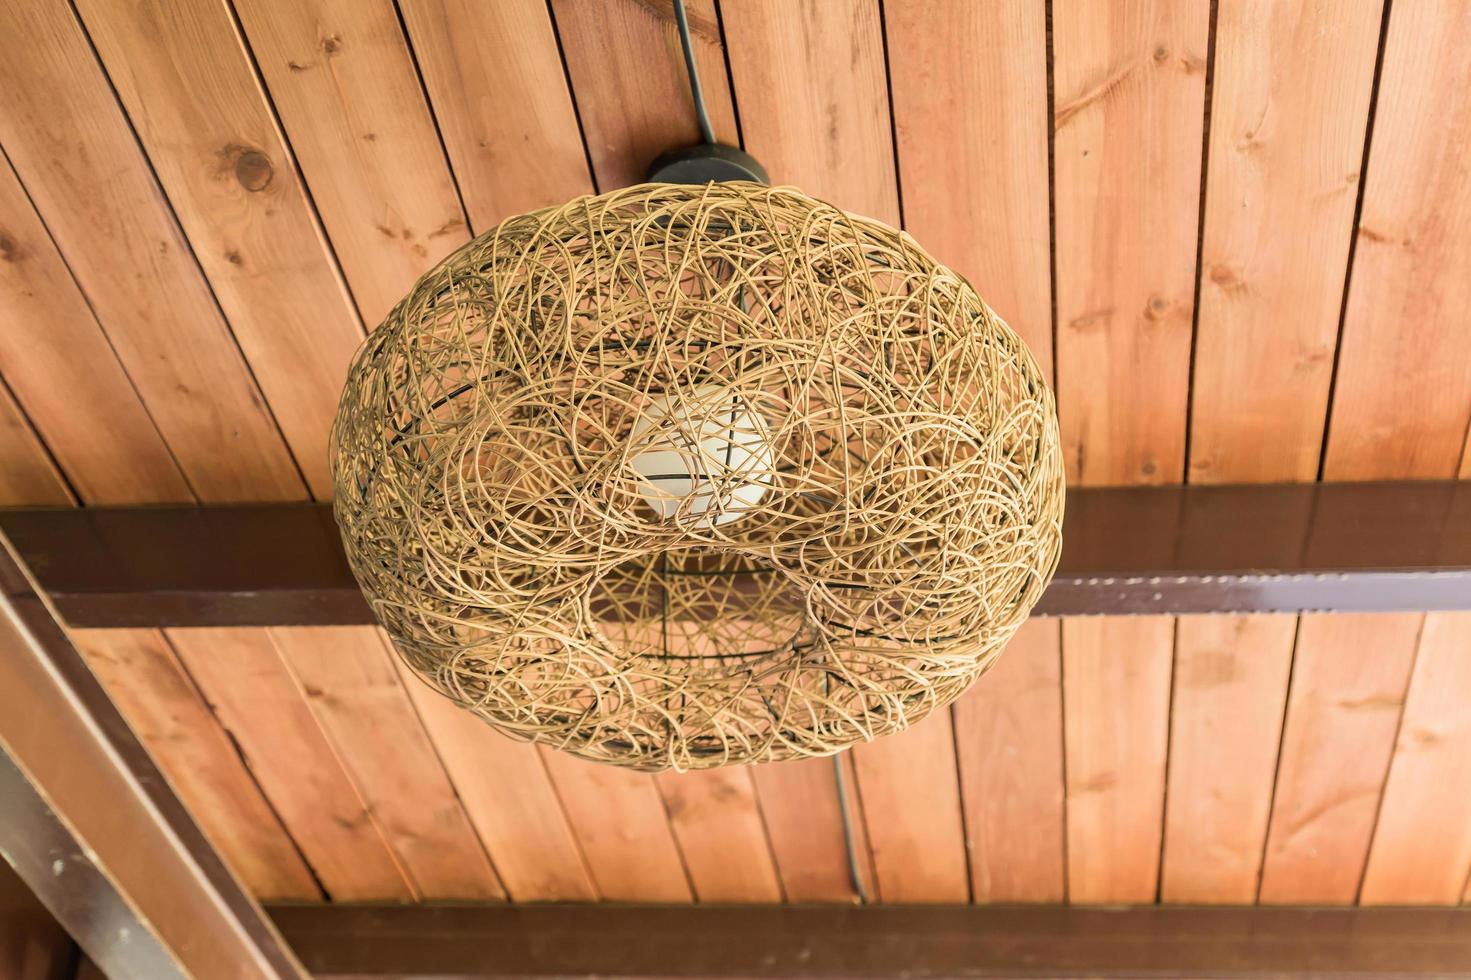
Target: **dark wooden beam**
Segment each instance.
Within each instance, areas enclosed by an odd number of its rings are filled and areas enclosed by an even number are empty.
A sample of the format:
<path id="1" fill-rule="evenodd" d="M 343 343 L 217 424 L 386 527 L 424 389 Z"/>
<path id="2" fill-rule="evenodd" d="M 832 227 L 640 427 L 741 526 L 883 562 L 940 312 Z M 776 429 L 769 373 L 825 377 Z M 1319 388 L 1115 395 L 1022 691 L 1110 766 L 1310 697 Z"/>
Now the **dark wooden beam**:
<path id="1" fill-rule="evenodd" d="M 1037 610 L 1042 615 L 1232 613 L 1319 610 L 1350 611 L 1453 610 L 1471 608 L 1471 483 L 1409 482 L 1399 483 L 1070 490 L 1061 566 Z M 264 505 L 226 507 L 0 511 L 0 522 L 68 622 L 81 627 L 361 624 L 373 621 L 347 566 L 329 507 L 322 505 Z"/>
<path id="2" fill-rule="evenodd" d="M 49 603 L 39 594 L 0 533 L 0 799 L 0 853 L 89 956 L 111 976 L 155 978 L 221 976 L 268 980 L 306 976 L 258 905 L 223 863 L 85 664 Z"/>
<path id="3" fill-rule="evenodd" d="M 1359 909 L 1138 907 L 1134 908 L 869 906 L 865 907 L 373 906 L 367 905 L 274 906 L 270 912 L 308 969 L 317 977 L 572 977 L 811 978 L 856 977 L 965 978 L 986 977 L 1313 977 L 1402 978 L 1471 976 L 1471 911 L 1458 909 Z"/>

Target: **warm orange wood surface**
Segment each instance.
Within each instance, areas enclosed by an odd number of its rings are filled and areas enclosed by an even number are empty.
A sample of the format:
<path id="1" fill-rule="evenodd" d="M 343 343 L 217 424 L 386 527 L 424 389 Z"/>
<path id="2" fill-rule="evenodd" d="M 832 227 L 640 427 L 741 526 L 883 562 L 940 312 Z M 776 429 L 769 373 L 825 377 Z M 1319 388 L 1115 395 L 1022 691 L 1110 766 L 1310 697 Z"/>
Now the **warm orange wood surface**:
<path id="1" fill-rule="evenodd" d="M 1063 626 L 1063 698 L 1065 723 L 1068 897 L 1075 903 L 1152 902 L 1156 897 L 1163 816 L 1171 675 L 1171 620 L 1162 616 L 1110 620 L 1091 618 L 1066 621 Z"/>
<path id="2" fill-rule="evenodd" d="M 1071 481 L 1108 484 L 1471 476 L 1471 372 L 1463 310 L 1471 304 L 1471 12 L 1457 1 L 1061 0 L 689 0 L 690 22 L 716 132 L 756 153 L 772 180 L 896 224 L 977 285 L 1055 377 Z M 415 276 L 464 239 L 520 212 L 638 181 L 653 155 L 698 138 L 669 0 L 178 0 L 0 4 L 0 503 L 57 505 L 326 498 L 326 433 L 349 354 Z M 1466 665 L 1471 636 L 1463 616 L 1052 621 L 1028 624 L 974 691 L 910 732 L 844 755 L 860 876 L 879 901 L 1452 902 L 1462 897 L 1471 860 Z M 831 759 L 691 776 L 613 771 L 501 737 L 411 676 L 371 630 L 102 633 L 82 638 L 90 661 L 232 867 L 267 897 L 379 898 L 505 897 L 513 901 L 855 901 Z"/>
<path id="3" fill-rule="evenodd" d="M 1296 629 L 1296 616 L 1185 616 L 1178 621 L 1161 888 L 1162 901 L 1189 903 L 1250 903 L 1255 900 L 1270 808 Z"/>
<path id="4" fill-rule="evenodd" d="M 1011 641 L 997 665 L 954 706 L 955 737 L 973 896 L 976 902 L 1061 902 L 1066 895 L 1063 737 L 1059 624 L 1054 620 L 1028 622 Z"/>

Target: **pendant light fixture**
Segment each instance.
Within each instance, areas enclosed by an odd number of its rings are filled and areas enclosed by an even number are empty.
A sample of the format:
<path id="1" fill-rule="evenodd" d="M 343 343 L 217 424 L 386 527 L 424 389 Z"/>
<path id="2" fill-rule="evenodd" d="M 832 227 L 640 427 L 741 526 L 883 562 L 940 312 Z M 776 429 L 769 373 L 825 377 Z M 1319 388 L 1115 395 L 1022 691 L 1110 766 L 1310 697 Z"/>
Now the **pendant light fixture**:
<path id="1" fill-rule="evenodd" d="M 675 6 L 705 143 L 656 160 L 651 182 L 511 218 L 465 245 L 424 276 L 367 340 L 352 364 L 333 433 L 335 508 L 350 563 L 372 607 L 406 661 L 435 687 L 505 732 L 596 760 L 643 770 L 688 769 L 825 754 L 901 729 L 954 700 L 989 666 L 1046 588 L 1060 553 L 1064 485 L 1054 401 L 1029 350 L 963 279 L 931 258 L 905 233 L 786 188 L 767 186 L 759 163 L 710 134 L 680 3 Z"/>

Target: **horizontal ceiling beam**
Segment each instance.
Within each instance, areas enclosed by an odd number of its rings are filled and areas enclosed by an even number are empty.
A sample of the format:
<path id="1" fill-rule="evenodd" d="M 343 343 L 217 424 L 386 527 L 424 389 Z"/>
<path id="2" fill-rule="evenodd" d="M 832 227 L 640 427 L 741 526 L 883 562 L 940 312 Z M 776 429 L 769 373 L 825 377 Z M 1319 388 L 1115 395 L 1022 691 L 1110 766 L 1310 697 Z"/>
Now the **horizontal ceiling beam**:
<path id="1" fill-rule="evenodd" d="M 1061 565 L 1036 612 L 1047 615 L 1446 610 L 1471 608 L 1471 484 L 1448 482 L 1093 489 L 1069 491 Z M 212 507 L 0 511 L 0 523 L 67 621 L 77 627 L 345 625 L 373 622 L 346 563 L 328 505 L 244 505 Z"/>
<path id="2" fill-rule="evenodd" d="M 382 906 L 332 904 L 272 907 L 269 913 L 314 977 L 689 977 L 804 978 L 905 976 L 910 978 L 1035 977 L 1448 977 L 1471 973 L 1471 909 L 1361 909 L 1140 907 L 1136 908 L 868 906 Z"/>

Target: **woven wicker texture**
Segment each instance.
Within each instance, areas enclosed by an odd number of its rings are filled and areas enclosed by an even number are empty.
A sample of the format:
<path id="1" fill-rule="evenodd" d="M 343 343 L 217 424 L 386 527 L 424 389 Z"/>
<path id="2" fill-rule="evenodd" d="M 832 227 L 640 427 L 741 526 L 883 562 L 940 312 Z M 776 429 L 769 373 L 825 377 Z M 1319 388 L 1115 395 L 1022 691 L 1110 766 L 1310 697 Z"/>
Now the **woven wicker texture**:
<path id="1" fill-rule="evenodd" d="M 459 250 L 421 280 L 367 341 L 353 363 L 334 429 L 336 512 L 354 574 L 401 654 L 433 685 L 506 732 L 597 760 L 644 770 L 689 769 L 824 754 L 904 728 L 959 696 L 988 666 L 1043 592 L 1060 553 L 1064 484 L 1053 400 L 1028 349 L 963 280 L 925 254 L 908 235 L 781 187 L 644 185 L 509 219 Z"/>

